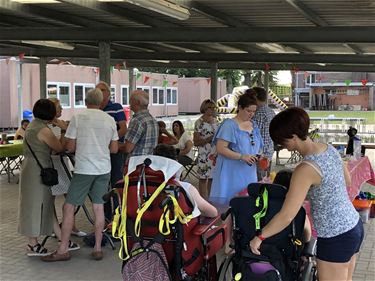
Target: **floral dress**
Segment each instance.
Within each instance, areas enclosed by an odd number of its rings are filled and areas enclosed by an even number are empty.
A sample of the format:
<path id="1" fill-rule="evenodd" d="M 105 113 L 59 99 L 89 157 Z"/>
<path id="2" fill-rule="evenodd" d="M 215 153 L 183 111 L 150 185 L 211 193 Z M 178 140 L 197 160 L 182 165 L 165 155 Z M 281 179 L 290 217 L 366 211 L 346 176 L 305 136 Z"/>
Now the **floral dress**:
<path id="1" fill-rule="evenodd" d="M 197 163 L 198 167 L 198 174 L 200 175 L 200 179 L 212 178 L 211 172 L 213 167 L 215 166 L 216 156 L 216 150 L 215 146 L 211 143 L 207 143 L 204 145 L 198 147 L 198 159 Z M 201 116 L 195 123 L 194 132 L 198 132 L 201 138 L 207 138 L 214 135 L 217 129 L 218 125 L 215 119 L 215 123 L 206 123 Z"/>

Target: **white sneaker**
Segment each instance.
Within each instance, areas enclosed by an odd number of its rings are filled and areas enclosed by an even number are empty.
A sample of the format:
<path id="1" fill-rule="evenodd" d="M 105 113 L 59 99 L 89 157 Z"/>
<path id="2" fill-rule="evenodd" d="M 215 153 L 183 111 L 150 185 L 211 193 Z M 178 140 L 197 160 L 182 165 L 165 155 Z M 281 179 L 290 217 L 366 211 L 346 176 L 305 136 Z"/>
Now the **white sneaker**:
<path id="1" fill-rule="evenodd" d="M 83 237 L 87 236 L 87 233 L 79 230 L 77 231 L 72 231 L 71 234 L 78 237 Z"/>
<path id="2" fill-rule="evenodd" d="M 79 250 L 80 248 L 80 246 L 78 244 L 71 241 L 69 241 L 68 250 L 69 251 Z"/>

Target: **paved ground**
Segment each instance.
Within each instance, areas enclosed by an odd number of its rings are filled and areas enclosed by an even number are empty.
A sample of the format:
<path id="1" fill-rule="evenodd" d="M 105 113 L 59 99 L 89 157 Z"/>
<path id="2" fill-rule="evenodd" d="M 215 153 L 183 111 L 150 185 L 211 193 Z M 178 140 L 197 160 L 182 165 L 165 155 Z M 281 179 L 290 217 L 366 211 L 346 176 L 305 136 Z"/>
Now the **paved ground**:
<path id="1" fill-rule="evenodd" d="M 17 280 L 88 280 L 121 280 L 120 267 L 121 269 L 121 263 L 117 255 L 117 250 L 113 251 L 108 245 L 104 249 L 105 258 L 101 261 L 95 261 L 90 259 L 91 249 L 84 246 L 80 238 L 73 238 L 73 240 L 81 244 L 81 250 L 72 253 L 72 259 L 66 262 L 50 263 L 41 262 L 37 257 L 30 258 L 25 255 L 25 248 L 26 242 L 25 238 L 17 234 L 18 191 L 18 186 L 16 183 L 18 179 L 17 173 L 11 180 L 11 184 L 7 184 L 7 176 L 0 176 L 0 281 Z M 375 280 L 375 219 L 371 219 L 365 226 L 366 232 L 365 241 L 362 247 L 353 280 L 358 281 L 366 281 Z M 83 213 L 80 211 L 77 216 L 77 225 L 83 230 L 89 232 L 93 230 Z M 57 246 L 57 241 L 51 238 L 47 243 L 47 248 L 53 251 Z M 58 198 L 57 203 L 57 208 L 60 217 L 60 213 L 63 198 Z M 375 193 L 375 188 L 366 184 L 363 188 L 368 189 Z M 374 163 L 375 155 L 370 155 L 373 164 Z M 282 156 L 287 156 L 284 151 Z M 281 159 L 284 163 L 286 159 Z"/>

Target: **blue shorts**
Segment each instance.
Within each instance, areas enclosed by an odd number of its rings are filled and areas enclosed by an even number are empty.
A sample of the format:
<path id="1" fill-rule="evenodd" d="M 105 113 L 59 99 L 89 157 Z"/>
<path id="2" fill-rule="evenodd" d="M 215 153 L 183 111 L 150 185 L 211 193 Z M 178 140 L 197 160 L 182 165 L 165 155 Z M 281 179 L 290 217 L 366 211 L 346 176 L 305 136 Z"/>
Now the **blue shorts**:
<path id="1" fill-rule="evenodd" d="M 360 218 L 356 226 L 350 230 L 342 234 L 329 238 L 317 238 L 317 258 L 323 261 L 340 263 L 344 263 L 349 262 L 353 255 L 359 252 L 364 236 L 364 231 L 363 224 Z"/>

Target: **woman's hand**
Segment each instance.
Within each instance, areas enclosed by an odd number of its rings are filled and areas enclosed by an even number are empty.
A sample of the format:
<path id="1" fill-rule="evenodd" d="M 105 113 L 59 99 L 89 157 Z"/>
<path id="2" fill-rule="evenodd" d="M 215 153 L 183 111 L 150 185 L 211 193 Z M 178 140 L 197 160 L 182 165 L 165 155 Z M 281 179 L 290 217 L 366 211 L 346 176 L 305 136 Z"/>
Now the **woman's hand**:
<path id="1" fill-rule="evenodd" d="M 257 162 L 258 158 L 256 155 L 244 154 L 242 156 L 241 154 L 240 160 L 248 164 L 249 165 L 255 164 Z"/>
<path id="2" fill-rule="evenodd" d="M 66 130 L 67 128 L 68 127 L 66 122 L 62 120 L 58 119 L 54 119 L 52 122 L 52 124 L 62 129 L 62 130 Z"/>
<path id="3" fill-rule="evenodd" d="M 251 250 L 254 254 L 259 255 L 261 254 L 259 250 L 260 248 L 260 246 L 262 242 L 259 237 L 255 236 L 250 242 L 249 245 Z"/>

